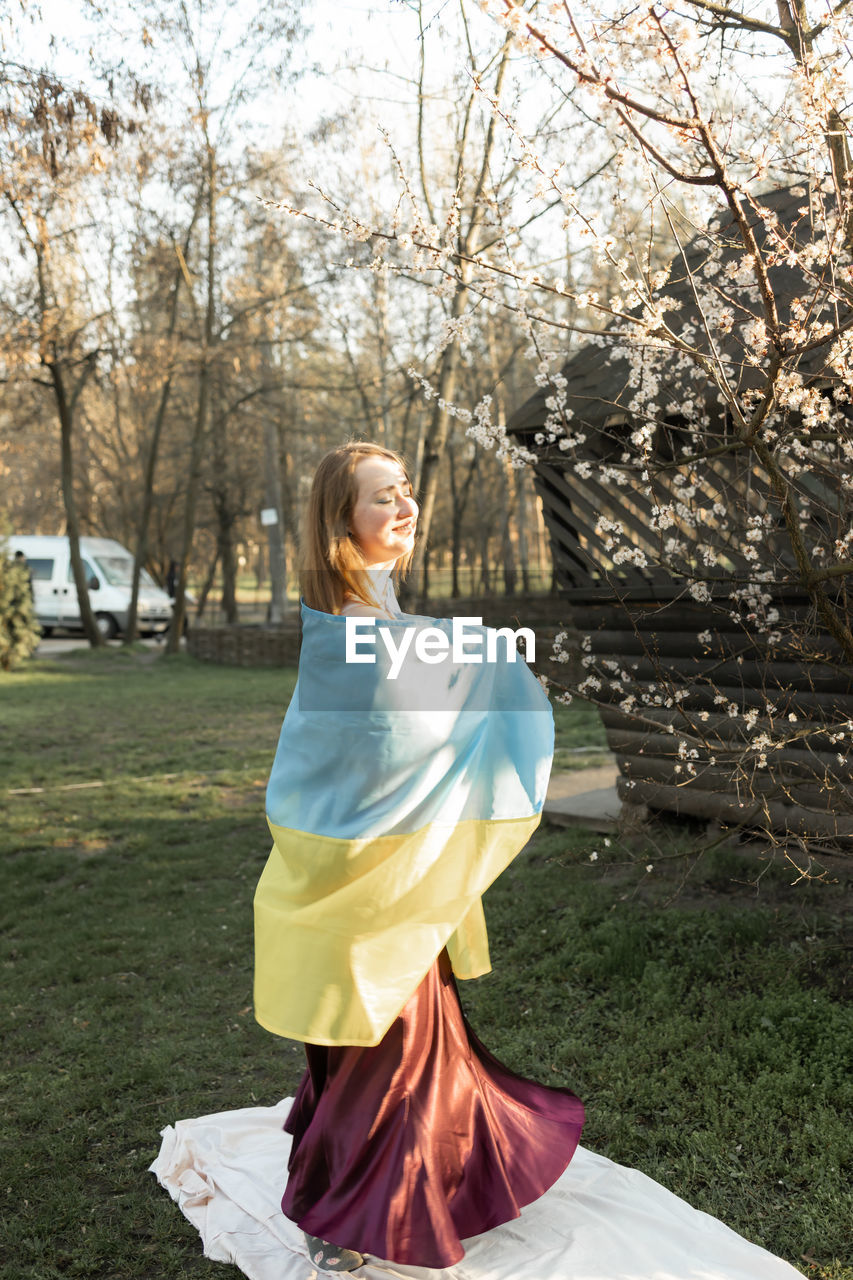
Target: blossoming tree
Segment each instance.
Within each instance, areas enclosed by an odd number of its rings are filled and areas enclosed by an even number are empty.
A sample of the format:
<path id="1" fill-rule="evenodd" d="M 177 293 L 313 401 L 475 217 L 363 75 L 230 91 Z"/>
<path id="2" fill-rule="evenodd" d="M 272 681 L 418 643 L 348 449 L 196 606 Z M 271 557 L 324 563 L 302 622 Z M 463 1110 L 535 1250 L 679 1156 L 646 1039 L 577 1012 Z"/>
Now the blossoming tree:
<path id="1" fill-rule="evenodd" d="M 850 422 L 851 228 L 850 154 L 842 107 L 848 36 L 844 6 L 812 17 L 804 4 L 777 5 L 777 22 L 703 0 L 687 5 L 687 18 L 655 5 L 620 14 L 559 3 L 532 15 L 514 3 L 487 6 L 535 59 L 551 59 L 573 77 L 576 93 L 588 94 L 604 128 L 622 133 L 619 169 L 643 180 L 649 213 L 644 250 L 625 217 L 608 227 L 528 151 L 531 167 L 557 186 L 576 234 L 587 236 L 620 283 L 609 295 L 589 290 L 576 299 L 584 314 L 601 322 L 585 353 L 558 371 L 544 358 L 538 372 L 545 412 L 532 441 L 539 458 L 564 454 L 575 525 L 585 501 L 599 516 L 575 541 L 630 622 L 639 645 L 585 642 L 578 691 L 600 698 L 625 770 L 620 790 L 668 807 L 763 826 L 795 857 L 853 835 L 848 757 L 853 692 L 846 667 L 853 655 L 846 583 L 853 568 L 853 435 Z M 742 57 L 758 58 L 764 82 L 747 107 L 708 65 L 711 52 L 730 75 L 743 73 Z M 670 262 L 653 261 L 655 230 L 662 225 L 672 246 Z M 629 599 L 659 600 L 657 629 L 645 610 L 631 614 Z M 677 633 L 701 618 L 693 652 Z M 783 73 L 774 75 L 768 46 L 783 50 Z M 672 602 L 686 600 L 689 608 L 673 622 Z M 597 367 L 594 398 L 583 381 Z"/>
<path id="2" fill-rule="evenodd" d="M 588 641 L 574 688 L 672 740 L 669 786 L 683 788 L 704 771 L 720 794 L 736 790 L 745 820 L 783 834 L 788 850 L 853 835 L 847 746 L 853 725 L 846 669 L 853 657 L 847 586 L 853 567 L 853 438 L 849 409 L 853 356 L 853 201 L 847 107 L 852 19 L 844 1 L 776 0 L 751 5 L 689 0 L 680 5 L 589 0 L 480 0 L 479 9 L 496 25 L 495 48 L 511 40 L 508 65 L 516 96 L 472 72 L 472 81 L 494 119 L 493 155 L 512 158 L 519 176 L 510 194 L 487 172 L 476 192 L 486 233 L 465 240 L 452 211 L 442 220 L 413 195 L 413 184 L 384 227 L 350 209 L 329 216 L 327 225 L 369 248 L 373 261 L 420 279 L 456 302 L 443 341 L 447 346 L 498 311 L 510 311 L 527 342 L 542 411 L 534 430 L 508 436 L 486 394 L 476 405 L 454 404 L 424 369 L 411 370 L 426 397 L 466 426 L 475 440 L 522 465 L 558 467 L 569 492 L 564 507 L 575 521 L 583 504 L 597 515 L 574 540 L 613 607 L 627 604 L 625 584 L 670 583 L 670 597 L 696 610 L 695 642 L 705 648 L 705 667 L 682 668 L 679 688 L 647 651 L 640 663 L 600 662 Z M 722 674 L 715 682 L 711 641 L 736 621 L 753 645 L 750 681 L 743 678 L 744 649 L 717 654 Z M 560 127 L 531 133 L 524 104 L 533 96 L 551 101 Z M 549 271 L 546 236 L 569 238 L 571 270 Z M 593 397 L 573 380 L 592 365 L 601 375 Z M 784 662 L 800 674 L 787 686 Z M 609 410 L 590 419 L 591 403 Z"/>

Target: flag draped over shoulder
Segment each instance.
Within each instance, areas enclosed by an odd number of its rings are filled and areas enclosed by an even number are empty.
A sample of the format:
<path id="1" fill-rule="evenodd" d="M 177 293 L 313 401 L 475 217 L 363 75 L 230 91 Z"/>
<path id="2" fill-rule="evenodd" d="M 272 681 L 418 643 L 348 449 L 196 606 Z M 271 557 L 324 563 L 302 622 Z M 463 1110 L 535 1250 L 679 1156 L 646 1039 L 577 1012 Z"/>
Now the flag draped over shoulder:
<path id="1" fill-rule="evenodd" d="M 262 1026 L 279 1035 L 320 1044 L 376 1045 L 446 945 L 457 977 L 472 978 L 489 971 L 488 943 L 480 896 L 523 846 L 539 822 L 553 755 L 553 719 L 548 699 L 521 656 L 510 662 L 506 640 L 500 635 L 489 656 L 490 628 L 467 624 L 465 644 L 452 653 L 453 620 L 407 616 L 362 627 L 361 655 L 375 655 L 375 663 L 346 661 L 346 619 L 302 606 L 303 635 L 298 681 L 284 722 L 267 790 L 267 815 L 274 845 L 255 894 L 255 1016 Z"/>

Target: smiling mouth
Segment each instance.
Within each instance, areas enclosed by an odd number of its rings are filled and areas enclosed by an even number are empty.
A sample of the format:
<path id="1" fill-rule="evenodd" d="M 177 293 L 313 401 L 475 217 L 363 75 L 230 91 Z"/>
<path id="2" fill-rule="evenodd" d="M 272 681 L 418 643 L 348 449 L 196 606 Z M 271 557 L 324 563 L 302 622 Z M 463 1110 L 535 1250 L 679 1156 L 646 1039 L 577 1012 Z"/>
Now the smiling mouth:
<path id="1" fill-rule="evenodd" d="M 409 521 L 394 528 L 396 532 L 405 534 L 414 533 L 416 526 L 416 522 L 412 521 Z"/>

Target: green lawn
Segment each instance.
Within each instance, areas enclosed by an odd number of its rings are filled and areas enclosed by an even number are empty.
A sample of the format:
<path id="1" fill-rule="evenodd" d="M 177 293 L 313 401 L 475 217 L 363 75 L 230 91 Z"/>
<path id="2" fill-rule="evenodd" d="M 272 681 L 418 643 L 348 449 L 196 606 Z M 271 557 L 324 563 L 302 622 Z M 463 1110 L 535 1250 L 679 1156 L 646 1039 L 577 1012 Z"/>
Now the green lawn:
<path id="1" fill-rule="evenodd" d="M 261 1031 L 251 1016 L 251 896 L 269 847 L 263 815 L 263 787 L 293 679 L 292 672 L 238 670 L 113 651 L 32 664 L 0 679 L 0 767 L 3 779 L 3 1005 L 4 1280 L 80 1277 L 117 1280 L 237 1275 L 202 1259 L 197 1236 L 148 1172 L 163 1126 L 183 1117 L 276 1100 L 293 1090 L 301 1073 L 301 1048 Z M 471 1020 L 493 1052 L 523 1073 L 574 1088 L 588 1105 L 585 1145 L 640 1169 L 820 1280 L 853 1280 L 844 1234 L 853 1212 L 850 1188 L 851 1030 L 842 917 L 849 900 L 845 885 L 789 885 L 784 868 L 771 867 L 756 890 L 746 886 L 741 854 L 719 849 L 694 868 L 683 893 L 670 902 L 685 868 L 649 847 L 626 851 L 599 835 L 544 829 L 486 897 L 495 972 L 461 989 Z M 602 747 L 601 727 L 587 706 L 560 709 L 559 745 Z"/>
<path id="2" fill-rule="evenodd" d="M 555 744 L 554 769 L 573 770 L 608 763 L 612 758 L 608 752 L 604 727 L 596 707 L 576 698 L 568 705 L 556 704 L 554 708 L 555 730 Z"/>

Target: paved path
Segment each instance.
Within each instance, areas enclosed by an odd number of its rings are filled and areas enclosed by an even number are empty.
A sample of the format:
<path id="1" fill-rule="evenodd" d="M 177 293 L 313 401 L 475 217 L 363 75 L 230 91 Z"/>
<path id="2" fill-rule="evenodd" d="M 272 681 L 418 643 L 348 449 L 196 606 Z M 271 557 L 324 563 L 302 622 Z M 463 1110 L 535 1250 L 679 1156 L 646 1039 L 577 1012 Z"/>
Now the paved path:
<path id="1" fill-rule="evenodd" d="M 74 635 L 57 637 L 42 638 L 33 656 L 37 658 L 55 656 L 69 653 L 78 649 L 88 649 L 88 643 L 83 635 Z M 152 649 L 162 648 L 166 641 L 162 639 L 146 638 L 139 642 Z M 109 648 L 120 648 L 122 642 L 118 640 L 107 641 Z"/>
<path id="2" fill-rule="evenodd" d="M 585 769 L 553 773 L 551 777 L 544 809 L 544 817 L 559 825 L 582 825 L 596 831 L 607 831 L 617 824 L 622 804 L 616 792 L 616 779 L 619 773 L 618 766 L 614 763 Z"/>

